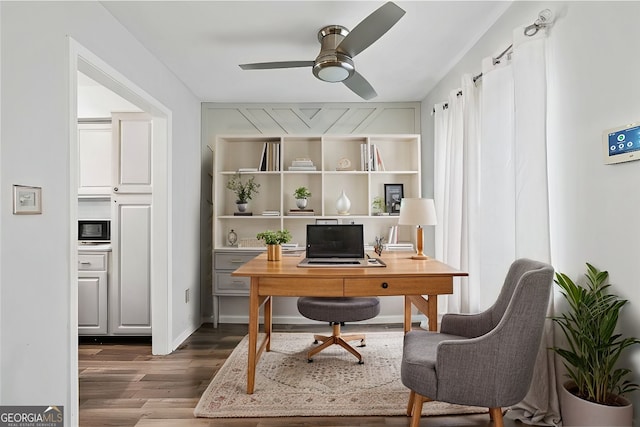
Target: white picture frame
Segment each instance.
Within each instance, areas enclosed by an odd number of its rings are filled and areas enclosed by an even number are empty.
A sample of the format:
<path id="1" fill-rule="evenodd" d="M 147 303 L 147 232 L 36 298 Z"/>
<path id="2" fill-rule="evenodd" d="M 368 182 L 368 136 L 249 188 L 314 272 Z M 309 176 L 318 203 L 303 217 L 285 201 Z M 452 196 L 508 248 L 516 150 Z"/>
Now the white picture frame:
<path id="1" fill-rule="evenodd" d="M 13 215 L 25 215 L 42 214 L 42 200 L 41 187 L 17 185 L 13 185 Z"/>

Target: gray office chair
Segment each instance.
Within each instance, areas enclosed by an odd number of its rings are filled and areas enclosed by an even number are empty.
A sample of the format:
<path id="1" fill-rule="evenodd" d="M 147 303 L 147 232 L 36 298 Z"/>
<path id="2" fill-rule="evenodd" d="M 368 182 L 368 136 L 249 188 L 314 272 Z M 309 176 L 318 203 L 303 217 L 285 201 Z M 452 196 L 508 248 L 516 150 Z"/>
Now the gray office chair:
<path id="1" fill-rule="evenodd" d="M 315 343 L 322 341 L 321 345 L 311 349 L 308 353 L 308 361 L 313 362 L 312 356 L 333 344 L 339 345 L 358 358 L 358 363 L 363 364 L 363 356 L 346 341 L 361 340 L 361 347 L 365 346 L 365 334 L 359 334 L 341 335 L 341 325 L 347 322 L 367 320 L 377 316 L 380 311 L 380 303 L 378 297 L 300 297 L 297 302 L 298 310 L 304 317 L 314 320 L 329 322 L 333 327 L 332 336 L 314 335 Z"/>
<path id="2" fill-rule="evenodd" d="M 408 332 L 405 336 L 401 369 L 401 381 L 411 390 L 407 414 L 412 417 L 411 427 L 419 427 L 423 402 L 431 400 L 489 408 L 489 414 L 496 427 L 503 427 L 503 416 L 502 409 L 520 402 L 528 392 L 541 339 L 553 281 L 554 270 L 550 265 L 526 259 L 519 259 L 512 264 L 497 300 L 492 307 L 481 313 L 472 315 L 448 314 L 443 316 L 440 333 L 417 330 Z"/>

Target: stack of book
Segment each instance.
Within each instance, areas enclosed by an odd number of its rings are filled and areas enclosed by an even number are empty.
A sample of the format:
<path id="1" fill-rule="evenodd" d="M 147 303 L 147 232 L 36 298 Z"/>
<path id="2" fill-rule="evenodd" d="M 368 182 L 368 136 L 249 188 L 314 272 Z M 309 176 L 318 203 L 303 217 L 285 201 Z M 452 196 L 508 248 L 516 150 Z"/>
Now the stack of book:
<path id="1" fill-rule="evenodd" d="M 289 171 L 316 171 L 316 167 L 310 159 L 306 158 L 297 158 L 291 162 L 291 166 L 287 167 Z"/>
<path id="2" fill-rule="evenodd" d="M 264 216 L 278 216 L 280 215 L 280 211 L 274 210 L 266 210 L 262 212 L 263 217 Z"/>
<path id="3" fill-rule="evenodd" d="M 293 209 L 289 210 L 288 215 L 295 216 L 313 216 L 314 214 L 314 210 L 312 209 Z"/>
<path id="4" fill-rule="evenodd" d="M 252 212 L 234 212 L 233 215 L 236 216 L 251 216 L 253 215 Z"/>

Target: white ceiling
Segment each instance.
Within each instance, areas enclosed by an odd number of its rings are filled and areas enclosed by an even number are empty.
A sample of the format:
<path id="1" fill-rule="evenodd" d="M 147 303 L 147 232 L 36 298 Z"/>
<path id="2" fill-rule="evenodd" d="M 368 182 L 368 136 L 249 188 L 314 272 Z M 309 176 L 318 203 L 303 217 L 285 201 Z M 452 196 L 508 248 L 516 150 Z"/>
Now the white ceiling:
<path id="1" fill-rule="evenodd" d="M 316 32 L 326 25 L 337 24 L 352 29 L 363 19 L 385 2 L 366 1 L 209 1 L 103 1 L 103 6 L 203 101 L 214 102 L 358 102 L 362 100 L 341 83 L 327 83 L 316 79 L 309 68 L 243 71 L 237 65 L 243 63 L 298 60 L 314 60 L 320 49 Z M 510 1 L 396 1 L 407 12 L 383 37 L 354 58 L 356 68 L 379 93 L 373 102 L 395 102 L 420 101 L 510 5 Z"/>

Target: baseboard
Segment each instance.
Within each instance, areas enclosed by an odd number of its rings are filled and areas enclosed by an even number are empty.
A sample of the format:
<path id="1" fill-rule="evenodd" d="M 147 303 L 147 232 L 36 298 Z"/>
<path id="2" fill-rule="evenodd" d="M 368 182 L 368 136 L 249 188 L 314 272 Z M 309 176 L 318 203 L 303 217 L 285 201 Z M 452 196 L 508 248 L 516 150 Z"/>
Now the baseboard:
<path id="1" fill-rule="evenodd" d="M 171 351 L 174 351 L 176 349 L 204 323 L 206 323 L 207 322 L 202 322 L 199 324 L 193 324 L 188 328 L 183 331 L 179 336 L 174 339 L 172 343 L 172 347 Z"/>

